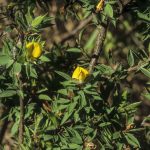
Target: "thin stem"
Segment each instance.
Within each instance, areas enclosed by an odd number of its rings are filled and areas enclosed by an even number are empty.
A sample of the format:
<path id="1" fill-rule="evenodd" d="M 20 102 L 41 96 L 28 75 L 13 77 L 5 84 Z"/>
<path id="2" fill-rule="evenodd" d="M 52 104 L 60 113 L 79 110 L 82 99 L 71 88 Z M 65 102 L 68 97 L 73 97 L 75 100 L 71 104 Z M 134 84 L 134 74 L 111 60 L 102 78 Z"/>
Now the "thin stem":
<path id="1" fill-rule="evenodd" d="M 84 20 L 82 20 L 76 28 L 70 32 L 65 34 L 62 35 L 64 36 L 62 36 L 60 41 L 59 42 L 59 43 L 63 43 L 67 40 L 73 36 L 82 29 L 90 22 L 91 22 L 91 21 L 93 18 L 92 14 L 91 16 L 90 16 Z"/>

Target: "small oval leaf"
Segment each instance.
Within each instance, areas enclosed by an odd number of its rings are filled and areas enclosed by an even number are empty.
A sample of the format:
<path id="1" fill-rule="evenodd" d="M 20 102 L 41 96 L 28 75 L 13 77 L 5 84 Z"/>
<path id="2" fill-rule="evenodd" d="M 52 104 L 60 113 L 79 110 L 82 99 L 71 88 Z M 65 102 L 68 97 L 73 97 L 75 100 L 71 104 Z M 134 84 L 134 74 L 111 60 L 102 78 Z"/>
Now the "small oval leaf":
<path id="1" fill-rule="evenodd" d="M 129 50 L 127 58 L 128 62 L 129 65 L 132 66 L 134 65 L 134 57 L 132 51 L 133 50 Z"/>
<path id="2" fill-rule="evenodd" d="M 149 70 L 142 67 L 140 69 L 144 75 L 145 75 L 150 78 L 150 71 Z"/>

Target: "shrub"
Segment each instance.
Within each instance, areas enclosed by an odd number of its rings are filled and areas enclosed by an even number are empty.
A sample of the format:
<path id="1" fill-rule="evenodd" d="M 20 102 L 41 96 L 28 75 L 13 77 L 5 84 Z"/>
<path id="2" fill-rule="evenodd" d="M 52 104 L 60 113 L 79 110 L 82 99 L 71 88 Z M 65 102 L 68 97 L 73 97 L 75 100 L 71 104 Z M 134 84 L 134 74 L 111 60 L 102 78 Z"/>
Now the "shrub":
<path id="1" fill-rule="evenodd" d="M 148 50 L 149 32 L 149 8 L 146 2 L 134 1 L 130 1 L 126 2 L 114 0 L 70 0 L 62 2 L 58 1 L 47 2 L 43 0 L 34 1 L 30 0 L 22 1 L 10 1 L 7 6 L 1 7 L 1 16 L 4 21 L 2 26 L 3 31 L 1 35 L 2 44 L 0 52 L 0 68 L 1 72 L 0 79 L 0 101 L 3 111 L 1 116 L 3 127 L 1 137 L 2 149 L 6 146 L 3 133 L 6 129 L 10 129 L 12 143 L 11 145 L 13 149 L 48 149 L 56 150 L 65 149 L 87 150 L 94 149 L 115 149 L 119 150 L 126 149 L 140 149 L 142 141 L 139 140 L 139 134 L 145 130 L 142 126 L 138 126 L 135 121 L 135 113 L 140 104 L 141 97 L 134 99 L 133 93 L 131 88 L 133 83 L 128 80 L 134 75 L 140 74 L 144 78 L 146 83 L 150 77 L 150 54 Z M 124 37 L 124 43 L 121 47 L 123 52 L 117 51 L 120 40 L 116 35 L 122 39 L 122 35 L 115 34 L 115 31 L 122 29 L 129 32 L 125 33 L 128 37 L 132 31 L 136 29 L 136 35 L 131 35 L 134 44 Z M 62 24 L 58 21 L 66 22 L 70 19 L 72 19 L 72 23 L 75 29 L 67 33 L 61 32 L 59 28 L 63 29 Z M 141 95 L 150 99 L 149 91 L 145 84 L 146 90 Z M 42 35 L 49 29 L 51 43 L 47 42 L 49 37 Z M 54 13 L 52 7 L 48 8 L 52 4 L 57 3 L 57 12 Z M 129 24 L 130 20 L 137 28 Z M 128 21 L 121 17 L 129 17 Z M 75 26 L 79 21 L 79 26 Z"/>

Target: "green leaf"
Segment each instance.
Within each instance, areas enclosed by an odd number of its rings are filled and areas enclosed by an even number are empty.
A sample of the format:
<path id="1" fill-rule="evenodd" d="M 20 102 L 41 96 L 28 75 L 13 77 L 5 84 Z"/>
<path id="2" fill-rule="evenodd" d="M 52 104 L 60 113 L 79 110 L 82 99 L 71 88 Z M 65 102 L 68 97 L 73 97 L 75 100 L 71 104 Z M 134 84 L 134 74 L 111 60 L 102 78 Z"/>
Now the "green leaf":
<path id="1" fill-rule="evenodd" d="M 17 133 L 19 125 L 19 122 L 17 120 L 13 125 L 11 129 L 11 134 L 13 135 Z"/>
<path id="2" fill-rule="evenodd" d="M 79 43 L 81 43 L 82 38 L 84 30 L 86 29 L 84 27 L 79 33 L 78 39 Z M 79 44 L 79 45 L 80 45 L 80 44 Z"/>
<path id="3" fill-rule="evenodd" d="M 84 130 L 84 134 L 88 135 L 94 131 L 94 129 L 89 127 L 88 127 Z"/>
<path id="4" fill-rule="evenodd" d="M 150 17 L 147 17 L 149 16 L 140 12 L 138 12 L 137 15 L 140 19 L 149 23 L 150 23 Z"/>
<path id="5" fill-rule="evenodd" d="M 61 125 L 65 123 L 71 115 L 72 114 L 70 114 L 67 112 L 66 112 L 61 122 Z"/>
<path id="6" fill-rule="evenodd" d="M 100 124 L 99 123 L 99 127 L 105 127 L 111 125 L 111 123 L 109 122 L 104 122 Z"/>
<path id="7" fill-rule="evenodd" d="M 68 96 L 68 92 L 67 89 L 61 89 L 57 91 L 59 93 L 63 95 Z"/>
<path id="8" fill-rule="evenodd" d="M 28 6 L 28 10 L 25 16 L 26 16 L 26 18 L 29 26 L 32 22 L 33 20 L 33 15 L 32 8 L 33 10 L 32 6 Z"/>
<path id="9" fill-rule="evenodd" d="M 0 65 L 5 65 L 9 63 L 9 62 L 13 60 L 8 56 L 6 55 L 0 55 Z"/>
<path id="10" fill-rule="evenodd" d="M 91 50 L 94 48 L 96 39 L 98 34 L 98 30 L 96 30 L 98 29 L 94 30 L 88 39 L 84 46 L 84 49 L 88 52 L 86 53 L 91 53 Z"/>
<path id="11" fill-rule="evenodd" d="M 101 65 L 97 65 L 96 68 L 99 72 L 99 74 L 108 75 L 110 75 L 115 72 L 114 71 L 110 66 L 107 66 L 103 64 Z"/>
<path id="12" fill-rule="evenodd" d="M 115 28 L 117 23 L 117 22 L 115 18 L 113 18 L 112 17 L 111 22 L 114 26 Z"/>
<path id="13" fill-rule="evenodd" d="M 16 91 L 12 90 L 7 90 L 0 93 L 0 98 L 11 97 L 15 95 L 16 95 Z"/>
<path id="14" fill-rule="evenodd" d="M 42 16 L 39 16 L 34 19 L 31 24 L 32 27 L 36 28 L 41 24 L 44 19 L 46 15 Z"/>
<path id="15" fill-rule="evenodd" d="M 38 97 L 39 99 L 44 100 L 48 100 L 48 101 L 52 100 L 49 96 L 44 94 L 40 94 Z"/>
<path id="16" fill-rule="evenodd" d="M 61 111 L 62 110 L 66 109 L 68 107 L 68 103 L 67 105 L 59 105 L 57 108 L 57 110 Z"/>
<path id="17" fill-rule="evenodd" d="M 53 139 L 53 135 L 52 135 L 46 134 L 48 135 L 44 135 L 43 139 L 44 137 L 44 141 L 48 141 L 52 139 Z"/>
<path id="18" fill-rule="evenodd" d="M 30 144 L 31 142 L 31 138 L 32 140 L 31 135 L 29 129 L 27 126 L 24 126 L 26 136 L 29 138 Z"/>
<path id="19" fill-rule="evenodd" d="M 68 113 L 72 113 L 73 112 L 75 107 L 76 107 L 77 103 L 78 102 L 73 102 L 72 104 L 71 102 L 68 108 Z"/>
<path id="20" fill-rule="evenodd" d="M 0 80 L 2 80 L 6 79 L 4 76 L 0 75 Z"/>
<path id="21" fill-rule="evenodd" d="M 30 69 L 30 64 L 29 63 L 25 63 L 25 70 L 27 78 L 29 79 Z"/>
<path id="22" fill-rule="evenodd" d="M 63 98 L 59 98 L 59 99 L 55 101 L 59 104 L 63 104 L 70 103 L 70 100 Z"/>
<path id="23" fill-rule="evenodd" d="M 121 136 L 120 132 L 115 132 L 115 134 L 114 132 L 112 136 L 114 140 L 120 138 Z"/>
<path id="24" fill-rule="evenodd" d="M 74 118 L 75 122 L 78 122 L 80 119 L 79 112 L 77 110 L 74 114 Z"/>
<path id="25" fill-rule="evenodd" d="M 127 58 L 128 62 L 128 64 L 132 67 L 134 64 L 134 57 L 132 51 L 133 50 L 129 50 Z"/>
<path id="26" fill-rule="evenodd" d="M 117 145 L 117 150 L 123 150 L 124 143 L 123 145 L 123 143 L 119 143 L 119 142 L 115 145 Z"/>
<path id="27" fill-rule="evenodd" d="M 72 139 L 71 137 L 70 141 L 76 144 L 82 144 L 83 142 L 82 138 L 78 131 L 73 128 L 68 128 L 70 133 L 72 134 Z"/>
<path id="28" fill-rule="evenodd" d="M 71 80 L 72 78 L 68 75 L 65 73 L 59 71 L 55 71 L 56 73 L 67 80 Z"/>
<path id="29" fill-rule="evenodd" d="M 68 110 L 65 114 L 61 122 L 61 125 L 65 123 L 69 118 L 71 116 L 73 112 L 75 107 L 76 107 L 77 103 L 78 102 L 74 102 L 70 104 L 69 103 Z"/>
<path id="30" fill-rule="evenodd" d="M 19 74 L 21 71 L 21 64 L 16 62 L 15 62 L 13 66 L 14 72 L 15 74 Z"/>
<path id="31" fill-rule="evenodd" d="M 83 91 L 80 91 L 79 93 L 81 97 L 80 101 L 81 107 L 83 107 L 87 105 L 87 103 L 85 95 Z"/>
<path id="32" fill-rule="evenodd" d="M 44 88 L 39 90 L 35 93 L 38 93 L 39 94 L 48 90 L 47 88 Z"/>
<path id="33" fill-rule="evenodd" d="M 132 103 L 128 105 L 127 105 L 126 109 L 135 109 L 142 103 L 140 102 L 136 102 Z"/>
<path id="34" fill-rule="evenodd" d="M 100 95 L 95 95 L 97 96 L 93 95 L 94 100 L 103 100 L 101 96 L 100 98 Z"/>
<path id="35" fill-rule="evenodd" d="M 146 93 L 142 95 L 144 96 L 147 100 L 150 100 L 150 93 Z"/>
<path id="36" fill-rule="evenodd" d="M 55 128 L 59 127 L 58 126 L 58 121 L 56 117 L 56 115 L 55 117 L 53 113 L 51 113 L 50 116 L 50 118 Z"/>
<path id="37" fill-rule="evenodd" d="M 38 77 L 37 74 L 36 70 L 30 65 L 30 77 L 37 78 Z"/>
<path id="38" fill-rule="evenodd" d="M 74 143 L 70 143 L 69 146 L 69 147 L 71 150 L 75 150 L 81 147 L 80 145 Z"/>
<path id="39" fill-rule="evenodd" d="M 150 78 L 150 71 L 149 70 L 142 67 L 140 69 L 144 75 L 145 75 Z"/>
<path id="40" fill-rule="evenodd" d="M 130 133 L 131 133 L 134 132 L 132 133 L 144 131 L 146 129 L 144 128 L 133 128 L 135 129 L 130 129 Z M 142 124 L 141 123 L 141 125 L 142 125 Z"/>
<path id="41" fill-rule="evenodd" d="M 7 70 L 14 62 L 14 60 L 10 59 L 6 65 Z"/>
<path id="42" fill-rule="evenodd" d="M 111 5 L 110 4 L 106 4 L 105 9 L 104 7 L 104 11 L 108 17 L 113 18 L 113 9 Z"/>
<path id="43" fill-rule="evenodd" d="M 42 56 L 41 55 L 39 59 L 43 62 L 50 62 L 50 59 L 47 57 L 43 55 Z"/>
<path id="44" fill-rule="evenodd" d="M 79 48 L 70 48 L 66 50 L 67 52 L 80 53 L 81 53 L 81 49 Z"/>
<path id="45" fill-rule="evenodd" d="M 134 147 L 135 148 L 139 147 L 140 149 L 140 145 L 139 142 L 135 136 L 133 134 L 129 133 L 125 133 L 125 137 L 128 143 Z"/>

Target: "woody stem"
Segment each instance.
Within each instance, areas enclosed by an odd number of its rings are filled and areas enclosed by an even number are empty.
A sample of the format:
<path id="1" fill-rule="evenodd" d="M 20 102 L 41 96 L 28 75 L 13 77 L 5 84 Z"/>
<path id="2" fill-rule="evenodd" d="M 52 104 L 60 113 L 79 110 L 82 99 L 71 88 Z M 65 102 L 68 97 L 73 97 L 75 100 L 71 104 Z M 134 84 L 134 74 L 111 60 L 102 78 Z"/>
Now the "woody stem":
<path id="1" fill-rule="evenodd" d="M 102 51 L 103 46 L 105 38 L 106 38 L 107 29 L 108 25 L 108 21 L 106 24 L 102 24 L 97 26 L 98 32 L 98 34 L 96 43 L 92 57 L 92 58 L 89 65 L 89 72 L 92 73 L 95 65 L 96 65 L 97 61 L 98 60 L 100 55 Z"/>

